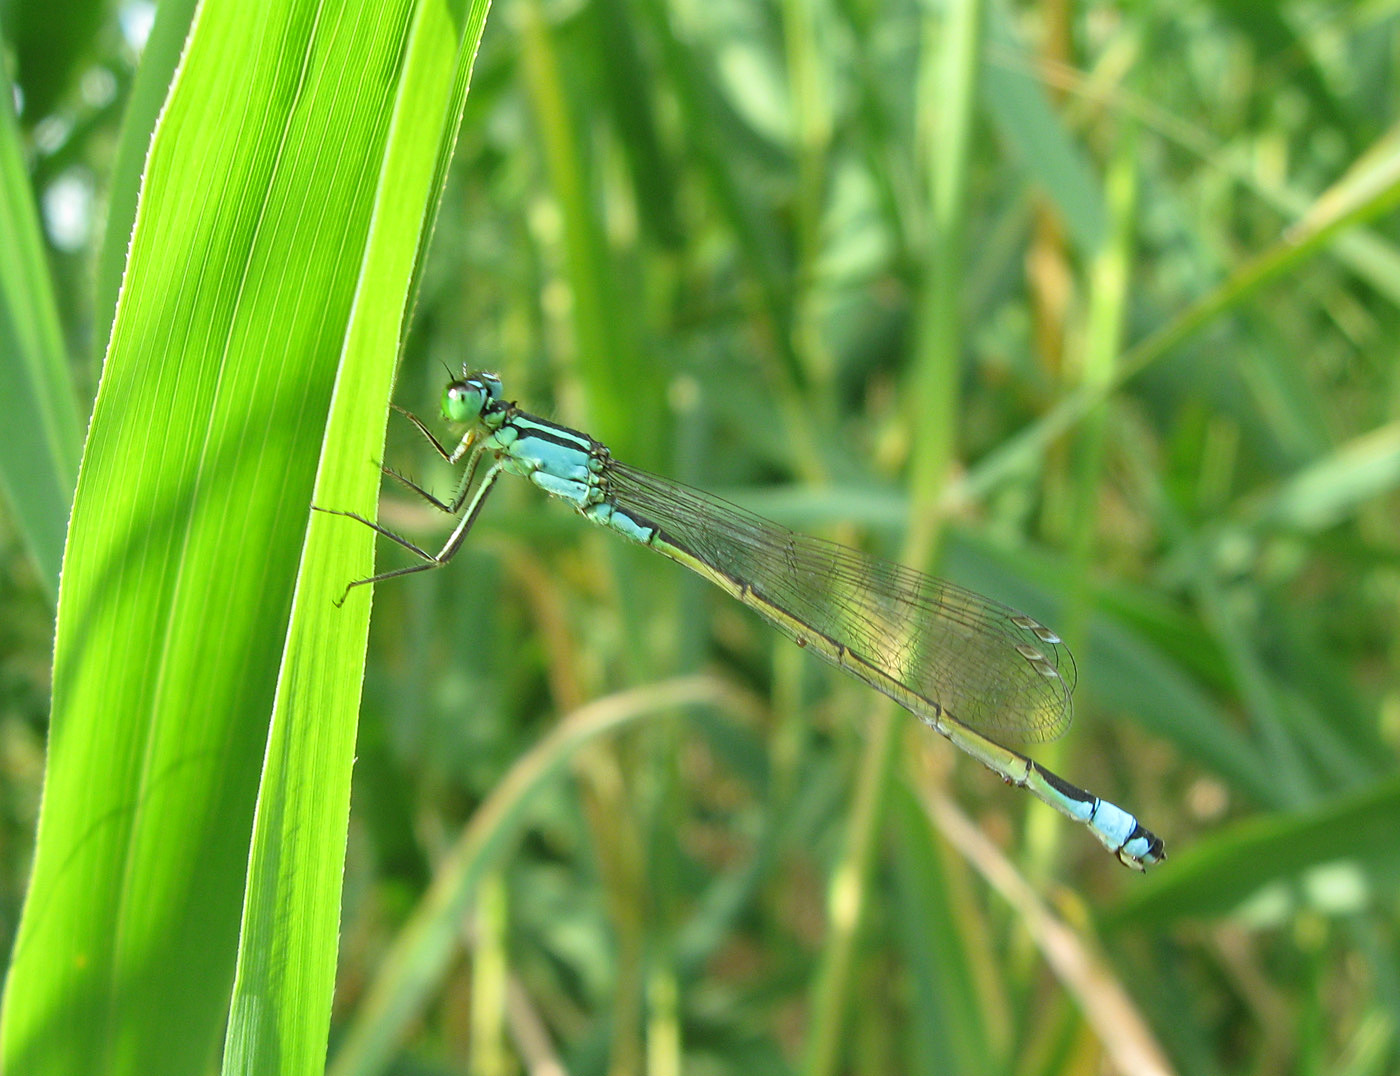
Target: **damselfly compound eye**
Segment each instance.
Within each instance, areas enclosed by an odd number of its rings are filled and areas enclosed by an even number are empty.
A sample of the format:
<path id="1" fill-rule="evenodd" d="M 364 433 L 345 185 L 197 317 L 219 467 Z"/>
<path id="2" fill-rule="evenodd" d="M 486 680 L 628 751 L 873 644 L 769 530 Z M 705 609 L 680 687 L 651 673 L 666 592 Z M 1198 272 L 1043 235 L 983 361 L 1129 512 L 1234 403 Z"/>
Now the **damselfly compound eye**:
<path id="1" fill-rule="evenodd" d="M 487 393 L 484 387 L 474 381 L 454 381 L 445 388 L 442 399 L 442 414 L 445 419 L 458 423 L 468 423 L 476 421 L 480 416 L 487 398 Z"/>

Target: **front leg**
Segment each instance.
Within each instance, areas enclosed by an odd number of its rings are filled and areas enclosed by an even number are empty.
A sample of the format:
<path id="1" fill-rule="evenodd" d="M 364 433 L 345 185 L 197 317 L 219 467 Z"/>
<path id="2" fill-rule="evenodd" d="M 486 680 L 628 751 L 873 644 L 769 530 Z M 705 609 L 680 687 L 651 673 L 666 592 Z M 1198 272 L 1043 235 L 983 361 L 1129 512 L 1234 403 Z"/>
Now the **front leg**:
<path id="1" fill-rule="evenodd" d="M 432 505 L 445 513 L 455 515 L 461 510 L 485 451 L 485 445 L 477 445 L 469 459 L 463 475 L 450 501 L 444 502 L 408 477 L 386 465 L 381 465 L 382 471 L 416 493 Z"/>
<path id="2" fill-rule="evenodd" d="M 486 472 L 476 490 L 466 511 L 439 552 L 435 556 L 399 535 L 357 513 L 313 506 L 313 510 L 354 519 L 409 550 L 421 558 L 423 563 L 381 573 L 350 582 L 334 604 L 338 607 L 342 606 L 350 591 L 356 587 L 405 575 L 441 567 L 448 563 L 460 549 L 468 532 L 478 516 L 486 497 L 505 465 L 498 460 Z"/>
<path id="3" fill-rule="evenodd" d="M 428 428 L 424 422 L 413 413 L 395 404 L 391 404 L 392 408 L 406 417 L 432 445 L 441 457 L 449 463 L 455 465 L 470 448 L 476 437 L 477 430 L 475 426 L 464 435 L 454 449 L 448 450 Z"/>

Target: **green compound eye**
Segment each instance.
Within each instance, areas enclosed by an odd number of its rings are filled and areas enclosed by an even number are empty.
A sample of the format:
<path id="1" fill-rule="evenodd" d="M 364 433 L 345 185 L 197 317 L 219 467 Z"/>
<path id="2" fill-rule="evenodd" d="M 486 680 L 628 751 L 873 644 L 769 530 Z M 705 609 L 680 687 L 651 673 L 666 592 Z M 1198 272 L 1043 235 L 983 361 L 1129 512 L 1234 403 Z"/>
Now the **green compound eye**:
<path id="1" fill-rule="evenodd" d="M 480 419 L 489 406 L 500 401 L 501 389 L 499 378 L 492 374 L 480 372 L 466 375 L 462 379 L 450 382 L 444 390 L 441 406 L 443 418 L 456 423 L 471 423 Z"/>
<path id="2" fill-rule="evenodd" d="M 488 398 L 488 392 L 481 383 L 470 381 L 452 381 L 443 392 L 441 407 L 443 417 L 451 422 L 460 423 L 469 423 L 478 420 Z"/>

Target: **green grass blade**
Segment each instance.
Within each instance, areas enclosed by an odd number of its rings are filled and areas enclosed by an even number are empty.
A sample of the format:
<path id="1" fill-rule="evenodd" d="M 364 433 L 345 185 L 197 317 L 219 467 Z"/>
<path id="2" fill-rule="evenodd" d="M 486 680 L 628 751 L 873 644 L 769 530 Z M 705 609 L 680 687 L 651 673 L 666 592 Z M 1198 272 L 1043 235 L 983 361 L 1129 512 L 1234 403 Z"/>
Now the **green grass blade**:
<path id="1" fill-rule="evenodd" d="M 522 7 L 522 58 L 541 144 L 549 169 L 551 189 L 559 205 L 566 258 L 563 276 L 570 288 L 572 324 L 576 342 L 575 362 L 588 389 L 588 414 L 593 430 L 621 455 L 656 466 L 655 452 L 662 441 L 659 429 L 652 427 L 662 386 L 653 375 L 654 365 L 641 360 L 631 328 L 634 312 L 619 290 L 621 268 L 613 257 L 598 209 L 600 184 L 579 132 L 591 129 L 585 100 L 572 99 L 566 91 L 564 52 L 556 44 L 554 31 L 539 0 L 530 0 Z"/>
<path id="2" fill-rule="evenodd" d="M 945 20 L 927 20 L 923 83 L 930 91 L 935 84 L 943 116 L 924 163 L 935 227 L 928 253 L 932 267 L 918 301 L 915 354 L 910 379 L 912 410 L 924 417 L 914 440 L 909 471 L 910 523 L 903 554 L 908 563 L 928 563 L 938 542 L 939 520 L 930 508 L 945 485 L 955 453 L 959 395 L 957 379 L 963 327 L 958 311 L 963 291 L 961 275 L 953 267 L 960 265 L 966 242 L 964 222 L 978 72 L 982 62 L 984 5 L 973 1 L 950 10 Z M 839 1069 L 846 1046 L 841 1035 L 851 1001 L 857 939 L 898 747 L 893 706 L 877 707 L 863 752 L 842 855 L 833 871 L 828 900 L 833 920 L 811 992 L 812 1018 L 802 1070 L 808 1076 L 824 1076 Z"/>
<path id="3" fill-rule="evenodd" d="M 935 790 L 920 796 L 925 811 L 948 840 L 976 869 L 995 892 L 1016 912 L 1016 921 L 1045 958 L 1047 966 L 1077 1003 L 1086 1021 L 1101 1040 L 1106 1056 L 1114 1060 L 1116 1071 L 1165 1076 L 1173 1070 L 1123 984 L 1115 978 L 1111 966 L 1073 925 L 1055 915 L 1034 888 L 950 799 Z"/>
<path id="4" fill-rule="evenodd" d="M 983 69 L 986 105 L 998 128 L 1015 151 L 1022 167 L 1035 180 L 1037 191 L 1053 204 L 1078 254 L 1088 257 L 1101 247 L 1107 227 L 1103 186 L 1080 145 L 1073 140 L 1062 115 L 1052 107 L 1046 87 L 1029 72 L 1035 63 L 1003 5 L 991 4 L 988 8 L 988 51 L 995 59 Z"/>
<path id="5" fill-rule="evenodd" d="M 1351 517 L 1368 503 L 1400 487 L 1400 421 L 1364 432 L 1311 461 L 1309 465 L 1281 482 L 1278 487 L 1244 503 L 1239 514 L 1246 525 L 1264 528 L 1281 528 L 1309 533 L 1325 530 Z M 1218 542 L 1239 539 L 1239 527 L 1226 528 Z"/>
<path id="6" fill-rule="evenodd" d="M 692 677 L 659 683 L 595 701 L 563 719 L 504 775 L 442 860 L 431 887 L 383 960 L 328 1072 L 332 1076 L 364 1076 L 383 1071 L 407 1023 L 415 1017 L 452 958 L 463 919 L 485 874 L 499 862 L 521 830 L 531 806 L 541 792 L 585 746 L 634 722 L 698 703 L 726 703 L 744 709 L 743 700 L 710 678 Z"/>
<path id="7" fill-rule="evenodd" d="M 987 954 L 978 951 L 979 933 L 968 929 L 970 912 L 977 927 L 986 928 L 968 902 L 967 875 L 960 863 L 951 863 L 946 844 L 934 832 L 907 787 L 901 783 L 892 799 L 891 812 L 897 851 L 892 857 L 899 903 L 895 917 L 899 942 L 908 956 L 913 996 L 919 998 L 920 1018 L 911 1029 L 909 1046 L 912 1072 L 975 1073 L 994 1067 L 1006 1045 L 988 1032 L 987 1005 L 983 988 L 988 980 L 983 967 L 979 976 L 978 961 L 987 962 Z"/>
<path id="8" fill-rule="evenodd" d="M 410 155 L 389 155 L 410 136 L 391 127 L 409 73 L 424 74 L 405 50 L 413 4 L 362 16 L 358 8 L 289 0 L 255 7 L 212 0 L 203 3 L 150 148 L 129 258 L 81 472 L 60 593 L 48 766 L 34 871 L 5 992 L 0 1068 L 30 1074 L 200 1071 L 215 1057 L 227 1018 L 254 807 L 279 677 L 296 727 L 318 726 L 343 755 L 309 767 L 304 744 L 274 735 L 269 782 L 301 787 L 347 771 L 364 638 L 350 611 L 322 659 L 297 649 L 336 589 L 369 565 L 369 533 L 312 534 L 320 574 L 304 584 L 293 636 L 288 625 L 322 448 L 335 443 L 342 456 L 321 475 L 326 494 L 367 512 L 378 484 L 370 452 L 345 448 L 380 436 L 409 273 L 380 280 L 387 256 L 411 264 L 424 224 L 424 197 L 410 223 L 378 210 L 406 169 L 433 176 L 451 98 L 438 88 L 437 131 Z M 281 847 L 281 868 L 314 890 L 306 905 L 324 911 L 338 892 L 346 823 L 342 794 L 338 820 Z M 317 968 L 295 1004 L 280 992 L 259 1018 L 297 1021 L 297 1044 L 324 1035 L 328 968 Z M 299 960 L 336 924 L 289 917 L 271 934 L 249 935 L 272 958 Z M 371 384 L 342 383 L 333 442 L 323 432 L 342 357 L 373 351 L 380 371 Z M 308 714 L 307 662 L 339 687 Z M 458 35 L 439 45 L 430 69 L 452 72 Z M 249 891 L 254 911 L 274 907 L 282 892 L 261 884 Z M 297 816 L 269 793 L 260 824 Z M 334 786 L 324 811 L 336 814 Z"/>
<path id="9" fill-rule="evenodd" d="M 317 515 L 308 532 L 279 679 L 255 822 L 224 1072 L 318 1071 L 324 1064 L 339 933 L 341 886 L 349 813 L 350 783 L 370 612 L 369 590 L 358 589 L 342 609 L 334 604 L 348 581 L 372 571 L 373 532 L 343 517 Z M 444 161 L 455 136 L 488 4 L 477 0 L 462 23 L 437 2 L 418 5 L 392 86 L 392 118 L 371 208 L 373 217 L 346 337 L 316 488 L 318 504 L 363 506 L 374 501 L 380 475 L 366 462 L 382 451 L 385 410 L 405 313 L 416 271 L 419 242 L 438 204 Z M 348 546 L 359 553 L 352 568 L 338 552 Z M 400 45 L 385 34 L 383 60 Z"/>
<path id="10" fill-rule="evenodd" d="M 0 251 L 0 386 L 0 399 L 5 400 L 6 430 L 0 455 L 0 484 L 8 507 L 17 520 L 49 594 L 56 595 L 67 520 L 76 479 L 81 437 L 81 425 L 41 232 L 13 106 L 14 95 L 3 65 L 0 61 Z"/>
<path id="11" fill-rule="evenodd" d="M 986 496 L 1078 421 L 1109 392 L 1114 392 L 1182 344 L 1246 302 L 1260 290 L 1298 270 L 1316 256 L 1334 248 L 1355 228 L 1392 210 L 1400 201 L 1400 139 L 1388 137 L 1347 177 L 1317 199 L 1306 214 L 1276 242 L 1122 356 L 1113 383 L 1093 390 L 1082 388 L 1066 397 L 1051 411 L 997 449 L 948 490 L 949 501 Z"/>
<path id="12" fill-rule="evenodd" d="M 99 355 L 106 349 L 127 257 L 128 244 L 135 215 L 144 162 L 151 135 L 191 25 L 197 0 L 168 0 L 157 5 L 154 23 L 145 45 L 126 109 L 108 196 L 105 230 L 97 258 L 94 308 L 96 319 L 94 349 Z"/>

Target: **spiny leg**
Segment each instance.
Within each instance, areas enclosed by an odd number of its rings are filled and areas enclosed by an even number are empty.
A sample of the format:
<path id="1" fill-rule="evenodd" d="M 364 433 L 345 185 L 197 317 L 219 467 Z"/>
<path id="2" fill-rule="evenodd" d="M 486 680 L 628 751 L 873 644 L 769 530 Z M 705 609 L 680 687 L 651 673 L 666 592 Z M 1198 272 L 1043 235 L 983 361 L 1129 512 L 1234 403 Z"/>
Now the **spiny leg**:
<path id="1" fill-rule="evenodd" d="M 466 511 L 442 548 L 435 556 L 403 537 L 356 513 L 313 506 L 313 510 L 354 519 L 409 550 L 423 559 L 423 563 L 381 573 L 349 583 L 334 604 L 340 608 L 353 588 L 405 575 L 442 567 L 456 555 L 481 509 L 485 499 L 503 468 L 503 464 L 497 461 L 484 475 Z"/>
<path id="2" fill-rule="evenodd" d="M 445 447 L 429 429 L 424 422 L 413 413 L 395 404 L 390 404 L 393 408 L 408 419 L 430 443 L 443 459 L 452 464 L 457 464 L 470 447 L 476 435 L 476 429 L 468 431 L 454 449 L 450 450 Z"/>
<path id="3" fill-rule="evenodd" d="M 469 459 L 465 471 L 450 501 L 444 502 L 411 479 L 386 465 L 381 465 L 382 471 L 416 493 L 429 503 L 445 513 L 455 515 L 461 511 L 485 450 L 485 445 L 478 445 Z"/>
<path id="4" fill-rule="evenodd" d="M 461 481 L 451 501 L 444 502 L 409 478 L 384 464 L 380 465 L 382 472 L 394 478 L 418 494 L 425 500 L 445 513 L 456 515 L 461 509 L 484 452 L 484 446 L 478 446 L 469 461 Z M 370 527 L 383 536 L 387 537 L 426 560 L 433 560 L 432 555 L 398 534 L 356 513 L 342 510 L 328 509 L 312 505 L 313 510 L 354 519 Z"/>
<path id="5" fill-rule="evenodd" d="M 326 508 L 312 505 L 312 510 L 326 514 L 339 516 L 355 520 L 370 528 L 379 534 L 393 541 L 427 561 L 436 561 L 435 556 L 407 539 L 362 515 L 350 511 Z M 350 584 L 351 587 L 373 581 L 372 579 L 363 579 Z"/>

